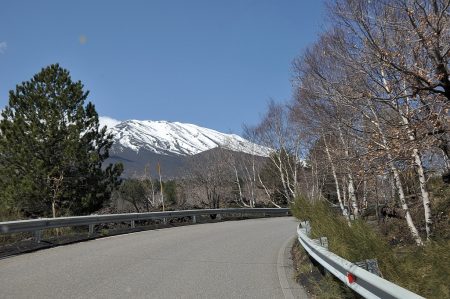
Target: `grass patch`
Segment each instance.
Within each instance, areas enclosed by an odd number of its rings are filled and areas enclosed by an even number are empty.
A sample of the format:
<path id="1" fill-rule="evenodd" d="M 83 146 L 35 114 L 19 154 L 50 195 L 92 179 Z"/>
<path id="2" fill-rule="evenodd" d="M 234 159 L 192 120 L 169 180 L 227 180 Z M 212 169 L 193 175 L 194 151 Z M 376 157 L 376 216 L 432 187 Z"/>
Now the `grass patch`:
<path id="1" fill-rule="evenodd" d="M 291 254 L 295 271 L 295 279 L 306 291 L 312 298 L 323 299 L 340 298 L 344 299 L 362 298 L 345 285 L 328 273 L 316 262 L 310 257 L 297 240 L 294 244 L 291 250 Z"/>
<path id="2" fill-rule="evenodd" d="M 389 244 L 385 237 L 363 220 L 352 221 L 352 225 L 348 226 L 346 219 L 340 215 L 325 202 L 310 202 L 299 197 L 291 207 L 293 215 L 299 219 L 311 221 L 311 238 L 324 236 L 328 237 L 329 250 L 346 259 L 353 262 L 367 259 L 376 258 L 384 278 L 428 298 L 450 298 L 450 241 L 445 239 L 438 241 L 431 241 L 422 247 L 406 244 L 395 246 Z M 330 295 L 335 294 L 335 288 L 328 283 L 328 278 L 319 283 L 317 287 L 320 291 Z"/>

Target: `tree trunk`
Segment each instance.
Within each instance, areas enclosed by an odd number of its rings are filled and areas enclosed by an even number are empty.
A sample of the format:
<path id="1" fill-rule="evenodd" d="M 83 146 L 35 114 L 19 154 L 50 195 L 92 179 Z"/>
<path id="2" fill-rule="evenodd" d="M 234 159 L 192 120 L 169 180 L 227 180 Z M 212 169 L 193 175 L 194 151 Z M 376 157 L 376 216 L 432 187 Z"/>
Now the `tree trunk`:
<path id="1" fill-rule="evenodd" d="M 359 211 L 355 191 L 354 182 L 350 167 L 347 165 L 348 188 L 348 193 L 350 201 L 351 201 L 353 214 L 356 219 L 359 215 Z M 347 144 L 345 142 L 340 125 L 338 127 L 340 139 L 342 144 L 344 148 L 345 157 L 348 161 L 349 157 L 349 152 Z"/>
<path id="2" fill-rule="evenodd" d="M 52 214 L 53 218 L 56 218 L 56 208 L 55 206 L 56 204 L 54 199 L 52 202 Z"/>
<path id="3" fill-rule="evenodd" d="M 417 148 L 413 149 L 413 155 L 417 169 L 422 198 L 423 203 L 425 220 L 427 238 L 429 241 L 431 234 L 432 219 L 431 208 L 431 204 L 428 191 L 427 191 L 425 175 L 424 170 L 421 158 Z"/>
<path id="4" fill-rule="evenodd" d="M 425 223 L 426 229 L 427 240 L 430 240 L 432 221 L 431 208 L 431 204 L 429 195 L 426 184 L 426 179 L 422 161 L 418 148 L 414 145 L 412 156 L 414 160 L 418 175 L 421 194 L 424 210 Z M 408 131 L 408 137 L 410 141 L 415 142 L 416 138 L 410 126 L 409 120 L 401 110 L 399 110 L 403 124 L 405 125 Z M 406 96 L 407 110 L 409 107 L 409 102 L 410 100 L 408 96 Z M 408 114 L 409 110 L 405 113 Z"/>
<path id="5" fill-rule="evenodd" d="M 274 160 L 273 161 L 273 162 L 278 169 L 280 175 L 280 179 L 282 183 L 284 196 L 288 202 L 289 202 L 287 186 L 286 185 L 286 180 L 285 180 L 283 168 L 281 156 L 281 151 L 277 158 L 278 162 Z"/>
<path id="6" fill-rule="evenodd" d="M 161 172 L 160 164 L 158 162 L 157 166 L 159 177 L 160 185 L 161 199 L 162 207 L 162 211 L 165 211 L 165 207 L 163 191 L 163 186 Z"/>
<path id="7" fill-rule="evenodd" d="M 345 209 L 348 216 L 349 216 L 349 210 L 347 197 L 346 186 L 346 182 L 345 178 L 343 179 L 342 194 L 344 209 Z"/>
<path id="8" fill-rule="evenodd" d="M 269 192 L 268 191 L 268 190 L 265 185 L 262 181 L 262 180 L 259 174 L 258 175 L 259 180 L 265 191 L 267 195 L 269 200 L 272 204 L 278 208 L 281 208 L 281 206 L 280 206 L 274 202 L 272 200 Z"/>
<path id="9" fill-rule="evenodd" d="M 400 202 L 402 206 L 402 208 L 405 212 L 405 217 L 407 224 L 414 239 L 417 245 L 423 245 L 423 242 L 413 221 L 407 204 L 406 201 L 399 173 L 393 162 L 392 163 L 392 157 L 388 157 L 391 161 L 390 163 L 389 163 L 394 176 L 395 182 L 399 195 Z"/>
<path id="10" fill-rule="evenodd" d="M 363 184 L 363 209 L 367 210 L 368 205 L 367 196 L 367 181 L 365 176 L 364 175 Z"/>
<path id="11" fill-rule="evenodd" d="M 407 224 L 414 239 L 417 245 L 423 245 L 423 242 L 413 221 L 407 204 L 401 179 L 397 169 L 394 163 L 394 160 L 389 147 L 384 133 L 380 126 L 378 117 L 369 101 L 369 106 L 374 117 L 373 123 L 377 129 L 382 141 L 383 146 L 386 151 L 389 162 L 389 165 L 393 174 L 395 183 L 399 197 L 400 202 L 403 209 L 405 213 L 405 217 Z"/>
<path id="12" fill-rule="evenodd" d="M 254 191 L 256 183 L 256 177 L 255 162 L 253 157 L 252 160 L 252 174 L 253 174 L 251 178 L 251 201 L 252 199 L 251 207 L 254 208 L 256 204 L 255 192 Z"/>
<path id="13" fill-rule="evenodd" d="M 335 182 L 337 198 L 341 209 L 342 215 L 348 218 L 348 216 L 344 207 L 341 196 L 340 191 L 339 181 L 337 175 L 334 163 L 331 156 L 328 145 L 326 141 L 326 137 L 323 135 L 324 142 L 325 148 L 327 155 L 328 159 L 330 163 L 331 168 L 333 177 Z"/>
<path id="14" fill-rule="evenodd" d="M 238 187 L 239 195 L 239 201 L 246 207 L 247 207 L 249 206 L 245 204 L 243 200 L 241 187 L 240 184 L 238 173 L 237 169 L 235 165 L 233 165 L 233 166 L 235 173 L 236 179 L 236 183 Z"/>

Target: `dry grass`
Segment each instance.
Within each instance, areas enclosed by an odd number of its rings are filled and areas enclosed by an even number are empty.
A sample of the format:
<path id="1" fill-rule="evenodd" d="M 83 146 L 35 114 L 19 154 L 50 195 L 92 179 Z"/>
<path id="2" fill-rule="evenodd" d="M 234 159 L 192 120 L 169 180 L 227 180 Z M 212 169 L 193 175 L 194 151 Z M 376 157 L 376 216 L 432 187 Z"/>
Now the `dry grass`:
<path id="1" fill-rule="evenodd" d="M 348 299 L 359 298 L 361 297 L 324 270 L 319 264 L 310 258 L 310 257 L 297 240 L 292 248 L 291 253 L 294 265 L 296 275 L 295 280 L 300 283 L 310 296 L 312 298 L 322 299 L 329 298 L 337 298 Z"/>
<path id="2" fill-rule="evenodd" d="M 291 206 L 293 214 L 299 219 L 310 221 L 312 229 L 312 238 L 323 236 L 328 238 L 330 251 L 335 253 L 350 261 L 358 261 L 373 258 L 377 258 L 383 277 L 410 290 L 428 298 L 450 298 L 450 242 L 447 238 L 436 241 L 431 241 L 422 247 L 411 245 L 394 246 L 389 244 L 383 236 L 362 220 L 353 221 L 351 227 L 348 226 L 346 220 L 334 211 L 324 202 L 312 203 L 300 198 Z M 328 278 L 319 284 L 320 291 L 333 296 L 335 288 L 328 284 Z"/>

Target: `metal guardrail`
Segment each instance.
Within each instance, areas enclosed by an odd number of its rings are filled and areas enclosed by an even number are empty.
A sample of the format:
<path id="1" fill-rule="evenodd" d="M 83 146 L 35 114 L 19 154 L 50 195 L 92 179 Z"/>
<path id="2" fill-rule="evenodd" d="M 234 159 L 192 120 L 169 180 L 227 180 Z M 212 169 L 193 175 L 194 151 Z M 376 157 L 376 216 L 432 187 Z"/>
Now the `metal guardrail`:
<path id="1" fill-rule="evenodd" d="M 308 237 L 310 229 L 309 222 L 301 222 L 297 229 L 298 239 L 301 244 L 308 254 L 332 274 L 356 292 L 366 298 L 380 298 L 384 299 L 397 298 L 409 298 L 407 299 L 425 298 L 367 271 L 331 252 L 325 247 L 318 245 L 317 241 L 313 240 Z"/>
<path id="2" fill-rule="evenodd" d="M 192 221 L 196 223 L 196 216 L 204 215 L 243 214 L 261 214 L 274 215 L 287 214 L 290 210 L 287 208 L 238 208 L 234 209 L 212 209 L 192 210 L 170 211 L 161 212 L 139 213 L 116 214 L 102 215 L 77 216 L 71 217 L 49 218 L 41 218 L 37 219 L 0 222 L 0 233 L 36 232 L 51 228 L 55 228 L 77 226 L 89 226 L 90 233 L 92 233 L 94 225 L 103 223 L 126 222 L 131 222 L 131 227 L 135 227 L 135 221 L 140 221 L 154 219 L 165 219 L 183 217 L 192 217 Z"/>

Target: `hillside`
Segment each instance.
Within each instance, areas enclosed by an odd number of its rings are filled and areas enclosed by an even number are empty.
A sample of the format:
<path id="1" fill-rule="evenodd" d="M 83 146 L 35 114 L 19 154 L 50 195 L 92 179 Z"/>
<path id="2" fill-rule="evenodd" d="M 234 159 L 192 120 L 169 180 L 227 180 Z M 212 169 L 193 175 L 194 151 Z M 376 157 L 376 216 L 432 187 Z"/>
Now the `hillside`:
<path id="1" fill-rule="evenodd" d="M 268 156 L 270 149 L 253 143 L 235 134 L 227 134 L 191 124 L 175 122 L 127 120 L 119 123 L 109 129 L 114 135 L 114 143 L 110 153 L 110 157 L 105 163 L 121 162 L 125 165 L 124 177 L 143 175 L 146 164 L 154 177 L 156 166 L 159 162 L 163 173 L 166 178 L 182 177 L 186 172 L 187 164 L 191 156 L 197 156 L 196 160 L 201 161 L 202 153 L 218 148 L 225 149 L 232 153 L 240 153 L 264 157 Z"/>

